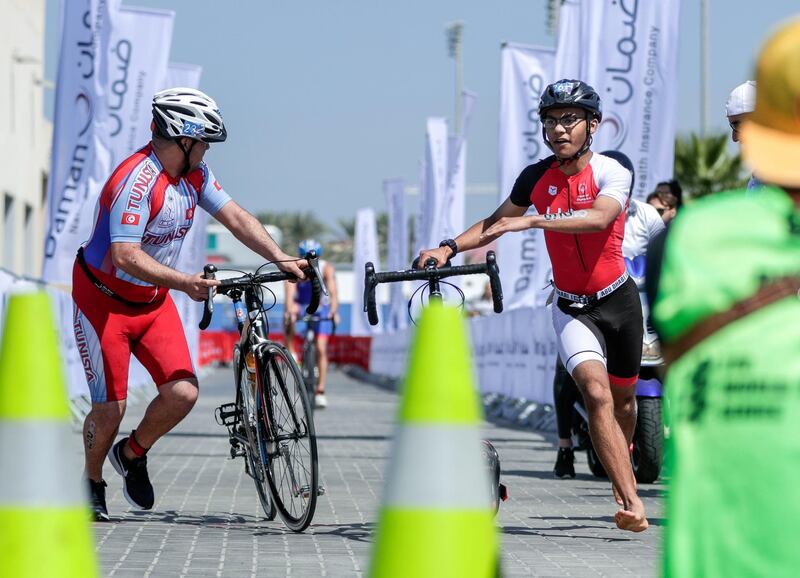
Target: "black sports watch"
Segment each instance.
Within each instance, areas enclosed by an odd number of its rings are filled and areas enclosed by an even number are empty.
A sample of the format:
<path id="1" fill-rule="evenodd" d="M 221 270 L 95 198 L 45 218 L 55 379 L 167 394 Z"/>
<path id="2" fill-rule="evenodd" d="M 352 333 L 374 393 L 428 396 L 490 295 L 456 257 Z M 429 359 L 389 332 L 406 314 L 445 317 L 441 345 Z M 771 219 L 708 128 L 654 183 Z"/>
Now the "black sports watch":
<path id="1" fill-rule="evenodd" d="M 443 240 L 439 243 L 439 247 L 447 246 L 451 249 L 452 253 L 449 258 L 450 260 L 457 255 L 458 251 L 458 247 L 454 239 L 449 238 Z"/>

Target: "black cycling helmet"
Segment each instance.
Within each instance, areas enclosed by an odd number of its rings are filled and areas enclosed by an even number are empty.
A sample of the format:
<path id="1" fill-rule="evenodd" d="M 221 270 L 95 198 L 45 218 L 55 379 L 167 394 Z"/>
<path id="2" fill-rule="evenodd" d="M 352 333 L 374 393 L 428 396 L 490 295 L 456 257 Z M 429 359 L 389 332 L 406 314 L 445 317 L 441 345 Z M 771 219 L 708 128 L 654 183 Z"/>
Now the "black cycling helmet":
<path id="1" fill-rule="evenodd" d="M 624 168 L 630 172 L 631 176 L 631 183 L 628 197 L 630 198 L 633 192 L 635 177 L 635 171 L 634 166 L 629 157 L 620 151 L 614 150 L 608 150 L 601 153 L 604 156 L 610 157 L 620 163 Z"/>
<path id="2" fill-rule="evenodd" d="M 579 80 L 562 79 L 547 86 L 541 96 L 538 111 L 539 117 L 542 121 L 547 111 L 560 108 L 575 107 L 582 108 L 587 112 L 586 119 L 586 138 L 584 144 L 572 157 L 565 159 L 559 159 L 561 164 L 571 161 L 576 160 L 589 151 L 592 141 L 589 125 L 590 117 L 602 121 L 602 107 L 600 97 L 593 87 Z M 542 124 L 542 139 L 551 150 L 554 150 L 547 137 L 543 121 Z"/>
<path id="3" fill-rule="evenodd" d="M 600 97 L 593 87 L 580 80 L 563 79 L 547 86 L 541 96 L 538 111 L 540 120 L 548 110 L 557 108 L 578 107 L 587 110 L 598 121 L 602 120 L 602 107 Z"/>

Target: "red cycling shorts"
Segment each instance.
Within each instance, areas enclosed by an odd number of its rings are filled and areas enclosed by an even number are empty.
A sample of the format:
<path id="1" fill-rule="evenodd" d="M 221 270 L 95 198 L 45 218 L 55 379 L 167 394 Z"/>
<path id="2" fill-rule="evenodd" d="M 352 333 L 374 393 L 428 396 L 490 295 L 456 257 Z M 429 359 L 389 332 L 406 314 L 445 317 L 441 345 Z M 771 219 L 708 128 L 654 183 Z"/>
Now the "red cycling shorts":
<path id="1" fill-rule="evenodd" d="M 129 306 L 108 296 L 95 287 L 76 262 L 73 269 L 74 333 L 93 403 L 117 401 L 126 399 L 131 354 L 135 355 L 151 376 L 157 386 L 181 379 L 191 379 L 196 377 L 181 320 L 174 303 L 168 293 L 159 301 L 140 307 Z"/>

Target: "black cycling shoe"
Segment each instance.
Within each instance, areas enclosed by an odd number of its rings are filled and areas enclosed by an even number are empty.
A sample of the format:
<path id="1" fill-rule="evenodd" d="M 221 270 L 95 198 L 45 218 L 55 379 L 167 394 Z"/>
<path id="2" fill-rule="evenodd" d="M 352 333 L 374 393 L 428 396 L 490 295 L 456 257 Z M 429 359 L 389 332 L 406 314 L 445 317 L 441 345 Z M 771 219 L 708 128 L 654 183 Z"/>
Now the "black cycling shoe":
<path id="1" fill-rule="evenodd" d="M 107 510 L 105 494 L 106 482 L 103 480 L 96 482 L 87 478 L 89 489 L 90 506 L 93 513 L 94 521 L 109 521 L 110 519 Z"/>
<path id="2" fill-rule="evenodd" d="M 114 468 L 124 479 L 124 496 L 131 505 L 137 508 L 147 510 L 152 509 L 154 502 L 154 492 L 147 471 L 147 460 L 146 456 L 129 460 L 124 456 L 123 449 L 128 440 L 127 436 L 115 444 L 109 452 L 109 460 Z"/>
<path id="3" fill-rule="evenodd" d="M 574 466 L 574 453 L 572 448 L 560 447 L 558 451 L 556 463 L 554 469 L 554 473 L 555 477 L 562 478 L 568 477 L 572 478 L 576 477 Z"/>

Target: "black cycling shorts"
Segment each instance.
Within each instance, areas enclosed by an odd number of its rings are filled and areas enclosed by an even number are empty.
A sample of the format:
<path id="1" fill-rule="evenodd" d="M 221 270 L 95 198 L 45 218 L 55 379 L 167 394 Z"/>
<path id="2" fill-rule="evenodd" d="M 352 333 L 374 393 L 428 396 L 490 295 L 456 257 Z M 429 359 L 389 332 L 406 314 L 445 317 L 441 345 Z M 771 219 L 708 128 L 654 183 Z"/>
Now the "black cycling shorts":
<path id="1" fill-rule="evenodd" d="M 636 384 L 640 368 L 643 333 L 643 318 L 638 289 L 634 280 L 629 278 L 624 284 L 607 296 L 584 306 L 560 297 L 554 303 L 552 309 L 553 322 L 559 349 L 559 355 L 571 376 L 580 363 L 590 360 L 600 361 L 606 366 L 611 384 L 618 386 L 631 386 Z"/>

